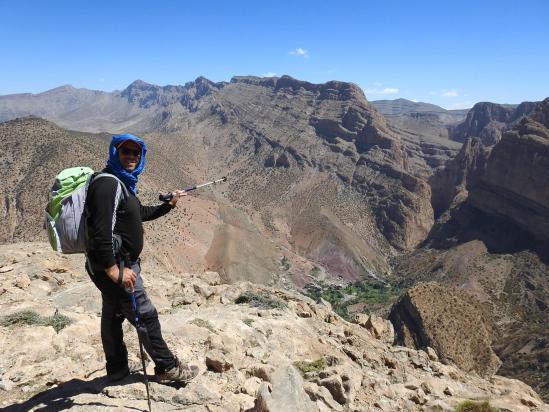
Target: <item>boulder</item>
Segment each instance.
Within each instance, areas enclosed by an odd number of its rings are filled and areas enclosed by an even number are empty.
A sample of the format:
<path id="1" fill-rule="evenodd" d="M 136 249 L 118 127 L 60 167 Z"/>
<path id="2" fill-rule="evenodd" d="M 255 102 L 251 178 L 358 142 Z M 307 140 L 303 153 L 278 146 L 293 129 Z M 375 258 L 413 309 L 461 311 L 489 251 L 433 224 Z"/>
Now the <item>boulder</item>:
<path id="1" fill-rule="evenodd" d="M 394 340 L 394 328 L 390 321 L 386 320 L 379 316 L 371 314 L 372 315 L 358 314 L 354 318 L 355 323 L 356 323 L 370 331 L 375 338 L 387 343 L 392 344 Z"/>
<path id="2" fill-rule="evenodd" d="M 207 286 L 199 284 L 193 284 L 193 288 L 196 293 L 207 299 L 215 293 L 209 286 Z"/>
<path id="3" fill-rule="evenodd" d="M 216 272 L 210 271 L 206 271 L 200 275 L 200 278 L 210 286 L 213 286 L 220 285 L 222 282 L 220 275 Z"/>
<path id="4" fill-rule="evenodd" d="M 438 361 L 439 359 L 439 358 L 435 350 L 431 347 L 428 347 L 427 346 L 426 351 L 430 360 L 433 361 Z"/>
<path id="5" fill-rule="evenodd" d="M 242 384 L 240 388 L 240 392 L 254 397 L 256 396 L 259 389 L 262 383 L 262 382 L 259 378 L 255 377 L 250 377 Z"/>
<path id="6" fill-rule="evenodd" d="M 329 390 L 323 386 L 319 386 L 314 383 L 310 382 L 305 382 L 304 388 L 307 393 L 312 401 L 320 401 L 324 403 L 330 410 L 338 411 L 342 411 L 343 409 L 342 405 L 335 401 Z"/>
<path id="7" fill-rule="evenodd" d="M 31 282 L 31 281 L 28 275 L 24 274 L 23 275 L 19 275 L 16 279 L 14 286 L 15 286 L 21 289 L 26 289 L 30 286 Z"/>
<path id="8" fill-rule="evenodd" d="M 221 351 L 216 349 L 209 351 L 206 355 L 206 364 L 208 368 L 216 372 L 223 372 L 229 370 L 233 365 Z"/>
<path id="9" fill-rule="evenodd" d="M 343 383 L 342 378 L 338 375 L 333 375 L 323 379 L 319 381 L 320 386 L 326 387 L 331 394 L 334 399 L 339 403 L 343 405 L 347 402 L 347 398 L 345 389 Z"/>
<path id="10" fill-rule="evenodd" d="M 272 389 L 267 383 L 263 383 L 259 389 L 255 404 L 254 412 L 276 412 L 280 411 L 297 412 L 311 412 L 319 410 L 315 403 L 311 401 L 303 387 L 303 380 L 300 374 L 293 366 L 290 365 L 276 370 L 272 378 Z"/>

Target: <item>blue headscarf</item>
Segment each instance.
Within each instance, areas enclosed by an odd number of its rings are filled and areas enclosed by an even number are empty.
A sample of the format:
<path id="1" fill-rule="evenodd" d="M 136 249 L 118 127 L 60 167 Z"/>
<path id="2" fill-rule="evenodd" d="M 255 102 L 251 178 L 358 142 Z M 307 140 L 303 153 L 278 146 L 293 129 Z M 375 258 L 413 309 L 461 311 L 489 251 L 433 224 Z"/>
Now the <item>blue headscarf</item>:
<path id="1" fill-rule="evenodd" d="M 109 158 L 107 162 L 107 166 L 113 174 L 117 176 L 127 187 L 133 194 L 137 194 L 136 186 L 138 179 L 138 175 L 143 171 L 145 164 L 145 157 L 147 149 L 145 142 L 140 138 L 131 134 L 122 134 L 118 135 L 113 135 L 112 138 L 109 149 Z M 118 152 L 118 145 L 128 140 L 130 140 L 140 145 L 141 149 L 141 155 L 138 164 L 134 170 L 130 172 L 123 168 L 120 162 Z"/>

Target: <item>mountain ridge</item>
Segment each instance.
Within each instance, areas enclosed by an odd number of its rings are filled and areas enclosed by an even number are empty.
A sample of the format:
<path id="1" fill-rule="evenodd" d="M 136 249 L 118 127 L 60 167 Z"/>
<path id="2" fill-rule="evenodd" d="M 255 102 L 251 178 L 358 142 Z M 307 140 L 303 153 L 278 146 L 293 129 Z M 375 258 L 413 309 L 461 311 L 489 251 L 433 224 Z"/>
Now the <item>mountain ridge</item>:
<path id="1" fill-rule="evenodd" d="M 152 131 L 141 134 L 149 147 L 149 166 L 141 181 L 143 201 L 156 201 L 159 192 L 226 175 L 229 183 L 185 198 L 184 207 L 174 211 L 161 221 L 147 223 L 147 245 L 144 255 L 155 258 L 170 270 L 197 270 L 207 268 L 218 271 L 226 281 L 250 280 L 265 284 L 302 289 L 309 285 L 325 292 L 360 281 L 406 288 L 428 274 L 443 284 L 460 287 L 480 297 L 491 308 L 501 330 L 497 353 L 507 373 L 517 372 L 539 389 L 533 358 L 544 351 L 543 344 L 521 362 L 512 356 L 527 340 L 526 328 L 540 329 L 536 322 L 548 301 L 544 278 L 531 273 L 528 264 L 542 274 L 547 272 L 546 264 L 535 257 L 529 243 L 511 242 L 510 235 L 528 235 L 529 225 L 517 229 L 512 215 L 499 216 L 496 225 L 493 204 L 482 212 L 474 207 L 468 193 L 483 175 L 490 154 L 506 157 L 512 152 L 502 139 L 493 149 L 469 140 L 457 157 L 460 144 L 439 133 L 448 129 L 440 119 L 427 116 L 406 117 L 420 128 L 431 121 L 430 134 L 402 128 L 395 117 L 383 117 L 355 84 L 335 82 L 318 85 L 290 78 L 260 78 L 247 76 L 234 78 L 229 83 L 213 83 L 200 78 L 183 86 L 160 87 L 141 82 L 134 83 L 118 101 L 105 106 L 96 101 L 96 115 L 103 125 L 116 123 Z M 40 226 L 42 207 L 53 175 L 66 161 L 72 165 L 86 162 L 100 169 L 107 155 L 108 136 L 67 131 L 45 120 L 27 118 L 0 123 L 1 139 L 7 143 L 2 160 L 4 180 L 0 184 L 0 198 L 7 223 L 4 227 L 7 241 L 28 240 L 43 236 Z M 519 135 L 546 136 L 547 111 L 545 105 L 533 118 L 516 125 Z M 88 120 L 84 109 L 66 113 L 76 125 Z M 504 322 L 505 316 L 524 320 L 512 331 Z M 526 159 L 515 166 L 526 172 L 532 162 Z M 491 179 L 487 183 L 505 187 L 508 182 Z M 490 284 L 495 273 L 500 284 Z M 531 292 L 528 285 L 535 285 L 540 291 Z M 502 294 L 513 296 L 508 304 Z"/>

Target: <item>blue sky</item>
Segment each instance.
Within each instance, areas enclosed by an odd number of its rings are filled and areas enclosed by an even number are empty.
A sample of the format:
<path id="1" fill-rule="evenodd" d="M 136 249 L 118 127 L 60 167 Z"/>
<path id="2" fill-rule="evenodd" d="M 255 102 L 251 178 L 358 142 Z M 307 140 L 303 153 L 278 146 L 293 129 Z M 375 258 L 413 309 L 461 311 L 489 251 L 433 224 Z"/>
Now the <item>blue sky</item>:
<path id="1" fill-rule="evenodd" d="M 202 75 L 214 81 L 229 81 L 233 75 L 288 75 L 315 83 L 337 80 L 354 82 L 363 88 L 369 100 L 404 98 L 434 103 L 447 108 L 469 107 L 480 100 L 508 104 L 549 97 L 549 0 L 359 1 L 181 1 L 50 1 L 0 0 L 0 95 L 25 92 L 38 93 L 64 84 L 106 91 L 121 89 L 137 79 L 160 85 L 184 83 Z"/>

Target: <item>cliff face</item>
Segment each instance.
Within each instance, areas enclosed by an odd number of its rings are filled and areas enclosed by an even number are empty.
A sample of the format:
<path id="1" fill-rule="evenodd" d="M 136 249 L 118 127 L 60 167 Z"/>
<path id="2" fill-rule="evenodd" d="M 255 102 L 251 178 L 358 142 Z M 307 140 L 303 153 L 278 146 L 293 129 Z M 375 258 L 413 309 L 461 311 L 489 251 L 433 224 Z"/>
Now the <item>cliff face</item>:
<path id="1" fill-rule="evenodd" d="M 535 107 L 530 116 L 524 117 L 510 130 L 506 132 L 498 143 L 492 146 L 486 146 L 479 138 L 469 139 L 465 141 L 459 154 L 453 159 L 447 162 L 444 168 L 439 169 L 430 179 L 433 209 L 436 217 L 465 201 L 470 206 L 490 216 L 506 219 L 532 235 L 544 240 L 548 240 L 549 192 L 548 186 L 549 180 L 546 172 L 549 165 L 549 130 L 547 126 L 549 98 Z"/>
<path id="2" fill-rule="evenodd" d="M 536 110 L 535 114 L 530 118 L 525 118 L 513 130 L 506 132 L 502 139 L 493 149 L 486 165 L 486 169 L 479 182 L 471 187 L 470 194 L 470 200 L 472 205 L 488 214 L 504 217 L 509 219 L 522 228 L 540 239 L 549 240 L 549 176 L 547 172 L 549 168 L 549 131 L 547 127 L 547 115 L 549 104 L 548 98 Z"/>
<path id="3" fill-rule="evenodd" d="M 455 140 L 464 142 L 466 138 L 476 137 L 480 138 L 483 144 L 489 146 L 496 144 L 501 138 L 503 133 L 523 117 L 531 113 L 536 107 L 537 102 L 524 102 L 517 106 L 497 104 L 486 102 L 476 104 L 468 113 L 465 121 L 451 130 L 450 137 Z"/>
<path id="4" fill-rule="evenodd" d="M 355 195 L 363 198 L 362 205 L 356 204 L 356 211 L 361 210 L 363 224 L 372 218 L 383 234 L 395 247 L 407 249 L 415 246 L 425 237 L 433 222 L 429 186 L 420 178 L 417 163 L 424 160 L 411 157 L 406 146 L 397 135 L 389 130 L 384 118 L 372 108 L 359 88 L 353 84 L 333 81 L 318 85 L 283 76 L 279 78 L 236 77 L 215 95 L 215 100 L 203 99 L 199 112 L 209 109 L 214 116 L 207 118 L 201 116 L 191 120 L 191 130 L 208 126 L 211 133 L 209 153 L 225 159 L 228 165 L 243 165 L 233 172 L 242 183 L 229 193 L 235 201 L 253 205 L 256 210 L 278 206 L 286 194 L 285 205 L 293 204 L 299 209 L 293 216 L 313 214 L 314 204 L 304 205 L 303 200 L 296 197 L 296 190 L 302 191 L 301 198 L 318 182 L 325 185 L 325 198 L 315 200 L 318 206 L 327 207 L 341 220 L 341 212 L 349 206 L 335 206 L 346 197 L 347 205 L 355 204 Z M 248 189 L 259 184 L 263 188 L 259 197 Z M 360 234 L 367 239 L 373 236 L 369 229 Z M 292 228 L 303 227 L 298 221 L 293 221 Z M 179 127 L 169 123 L 166 127 L 175 129 Z"/>
<path id="5" fill-rule="evenodd" d="M 429 180 L 432 195 L 431 199 L 436 219 L 442 214 L 442 213 L 466 200 L 468 195 L 467 186 L 478 180 L 479 176 L 484 170 L 485 164 L 490 152 L 481 142 L 478 138 L 466 140 L 457 156 L 453 159 L 447 162 L 444 168 L 439 169 Z"/>

